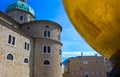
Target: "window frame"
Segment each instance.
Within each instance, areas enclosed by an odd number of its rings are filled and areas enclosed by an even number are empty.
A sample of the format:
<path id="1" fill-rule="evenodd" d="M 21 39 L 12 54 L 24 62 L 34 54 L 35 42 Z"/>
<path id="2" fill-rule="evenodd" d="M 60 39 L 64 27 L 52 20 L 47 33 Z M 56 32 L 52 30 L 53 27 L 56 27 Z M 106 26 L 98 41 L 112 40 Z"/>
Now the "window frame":
<path id="1" fill-rule="evenodd" d="M 44 59 L 42 63 L 43 66 L 51 66 L 51 62 L 52 63 L 50 60 L 51 59 Z M 50 63 L 49 65 L 45 65 L 44 63 L 45 61 L 49 61 Z"/>
<path id="2" fill-rule="evenodd" d="M 59 49 L 59 55 L 62 55 L 62 51 L 63 50 Z"/>
<path id="3" fill-rule="evenodd" d="M 29 51 L 30 51 L 30 43 L 28 42 L 24 42 L 24 50 Z"/>
<path id="4" fill-rule="evenodd" d="M 29 64 L 29 59 L 30 58 L 25 57 L 23 60 L 24 65 L 25 64 Z M 25 58 L 26 60 L 27 58 L 28 62 L 25 62 Z"/>
<path id="5" fill-rule="evenodd" d="M 19 18 L 20 21 L 24 21 L 24 16 L 22 15 L 20 15 Z"/>
<path id="6" fill-rule="evenodd" d="M 51 32 L 49 30 L 45 30 L 44 32 L 43 30 L 43 37 L 48 38 L 52 37 L 51 36 Z"/>
<path id="7" fill-rule="evenodd" d="M 50 45 L 43 45 L 42 48 L 42 53 L 45 54 L 51 54 L 52 53 L 51 50 L 52 49 Z"/>
<path id="8" fill-rule="evenodd" d="M 90 63 L 86 60 L 82 62 L 84 63 L 82 64 L 88 64 Z"/>
<path id="9" fill-rule="evenodd" d="M 7 61 L 11 61 L 11 62 L 15 60 L 14 55 L 12 53 L 8 53 L 8 54 L 7 53 L 5 58 Z M 10 55 L 12 56 L 12 60 L 8 59 L 8 55 Z"/>
<path id="10" fill-rule="evenodd" d="M 16 47 L 16 37 L 10 34 L 8 34 L 7 39 L 7 44 L 12 46 Z"/>
<path id="11" fill-rule="evenodd" d="M 94 60 L 90 60 L 90 64 L 94 64 Z"/>
<path id="12" fill-rule="evenodd" d="M 49 28 L 51 26 L 46 25 L 45 28 Z"/>
<path id="13" fill-rule="evenodd" d="M 62 61 L 61 63 L 60 61 L 60 67 L 64 66 L 63 65 Z"/>

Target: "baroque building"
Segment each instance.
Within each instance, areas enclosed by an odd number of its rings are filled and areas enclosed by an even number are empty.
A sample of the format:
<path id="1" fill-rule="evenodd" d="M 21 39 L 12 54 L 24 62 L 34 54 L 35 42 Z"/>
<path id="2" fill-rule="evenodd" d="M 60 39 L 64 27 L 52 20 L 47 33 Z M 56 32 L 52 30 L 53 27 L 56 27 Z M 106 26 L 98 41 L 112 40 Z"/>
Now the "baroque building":
<path id="1" fill-rule="evenodd" d="M 18 0 L 18 1 L 14 3 L 9 5 L 6 10 L 6 14 L 0 11 L 0 70 L 0 77 L 62 77 L 62 67 L 61 52 L 62 44 L 60 41 L 60 34 L 62 30 L 62 27 L 58 24 L 52 21 L 42 20 L 35 20 L 35 15 L 34 11 L 31 6 L 27 4 L 27 0 Z"/>
<path id="2" fill-rule="evenodd" d="M 110 62 L 106 61 L 106 59 L 104 57 L 100 56 L 96 56 L 98 55 L 94 56 L 81 56 L 70 58 L 67 60 L 64 74 L 63 73 L 63 77 L 79 77 L 77 76 L 82 77 L 109 77 L 107 76 L 111 70 L 112 66 Z"/>

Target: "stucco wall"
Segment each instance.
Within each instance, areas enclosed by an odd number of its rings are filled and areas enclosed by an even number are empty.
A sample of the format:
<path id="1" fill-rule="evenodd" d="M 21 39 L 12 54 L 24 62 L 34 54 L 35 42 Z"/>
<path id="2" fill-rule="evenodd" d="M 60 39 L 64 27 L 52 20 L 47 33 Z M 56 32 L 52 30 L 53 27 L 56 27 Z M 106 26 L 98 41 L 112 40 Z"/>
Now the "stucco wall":
<path id="1" fill-rule="evenodd" d="M 46 39 L 36 39 L 35 47 L 36 45 L 35 50 L 35 54 L 34 52 L 35 56 L 34 61 L 35 59 L 34 65 L 35 63 L 34 67 L 34 71 L 35 77 L 62 77 L 62 66 L 60 64 L 62 60 L 61 59 L 61 54 L 59 54 L 59 52 L 61 49 L 62 45 L 58 42 L 52 41 L 54 40 Z M 43 46 L 50 46 L 51 48 L 51 53 L 47 53 L 47 54 L 43 52 Z M 50 61 L 50 65 L 48 66 L 46 66 L 43 64 L 44 60 L 49 60 Z"/>
<path id="2" fill-rule="evenodd" d="M 4 23 L 6 23 L 1 21 L 0 22 L 0 70 L 1 68 L 0 73 L 0 77 L 29 77 L 30 71 L 29 63 L 24 63 L 24 58 L 28 58 L 28 61 L 30 56 L 30 51 L 33 51 L 32 44 L 33 46 L 33 42 L 32 38 L 29 37 L 24 35 L 21 33 L 14 30 L 14 28 L 12 31 L 12 28 L 9 28 L 2 24 Z M 11 35 L 15 37 L 15 45 L 12 45 L 8 44 L 8 36 Z M 27 52 L 24 48 L 24 44 L 25 42 L 29 42 L 31 46 L 30 50 L 28 51 Z M 13 56 L 13 60 L 12 61 L 7 59 L 7 55 L 10 54 L 14 55 Z"/>

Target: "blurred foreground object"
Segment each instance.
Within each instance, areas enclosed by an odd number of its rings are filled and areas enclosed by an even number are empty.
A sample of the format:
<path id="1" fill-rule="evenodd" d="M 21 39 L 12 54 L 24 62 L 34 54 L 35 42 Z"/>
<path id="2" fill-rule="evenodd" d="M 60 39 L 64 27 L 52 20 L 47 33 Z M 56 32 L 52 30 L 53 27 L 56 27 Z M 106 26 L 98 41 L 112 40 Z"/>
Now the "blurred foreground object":
<path id="1" fill-rule="evenodd" d="M 63 0 L 64 5 L 67 13 L 70 19 L 73 24 L 73 25 L 82 37 L 87 41 L 89 45 L 93 48 L 99 53 L 108 58 L 112 60 L 118 58 L 119 58 L 120 54 L 120 14 L 120 0 Z"/>
<path id="2" fill-rule="evenodd" d="M 89 45 L 99 53 L 105 57 L 111 60 L 115 66 L 115 67 L 120 68 L 120 14 L 120 0 L 63 0 L 64 6 L 69 17 L 73 25 L 80 35 L 86 40 Z"/>

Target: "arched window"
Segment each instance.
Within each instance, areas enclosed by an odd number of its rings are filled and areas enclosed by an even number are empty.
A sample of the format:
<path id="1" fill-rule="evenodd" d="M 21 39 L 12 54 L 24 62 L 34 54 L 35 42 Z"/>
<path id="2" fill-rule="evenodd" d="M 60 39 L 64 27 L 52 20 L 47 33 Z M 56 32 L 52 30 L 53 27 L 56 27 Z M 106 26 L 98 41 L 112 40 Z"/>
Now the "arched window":
<path id="1" fill-rule="evenodd" d="M 12 54 L 8 54 L 7 56 L 7 60 L 13 60 L 13 55 Z"/>
<path id="2" fill-rule="evenodd" d="M 47 37 L 47 31 L 44 31 L 44 37 Z"/>
<path id="3" fill-rule="evenodd" d="M 46 60 L 42 63 L 45 65 L 50 65 L 50 61 L 48 60 Z"/>
<path id="4" fill-rule="evenodd" d="M 44 37 L 50 37 L 50 31 L 44 31 Z"/>
<path id="5" fill-rule="evenodd" d="M 48 37 L 50 37 L 50 31 L 48 31 Z"/>
<path id="6" fill-rule="evenodd" d="M 28 63 L 28 58 L 24 58 L 24 63 Z"/>

